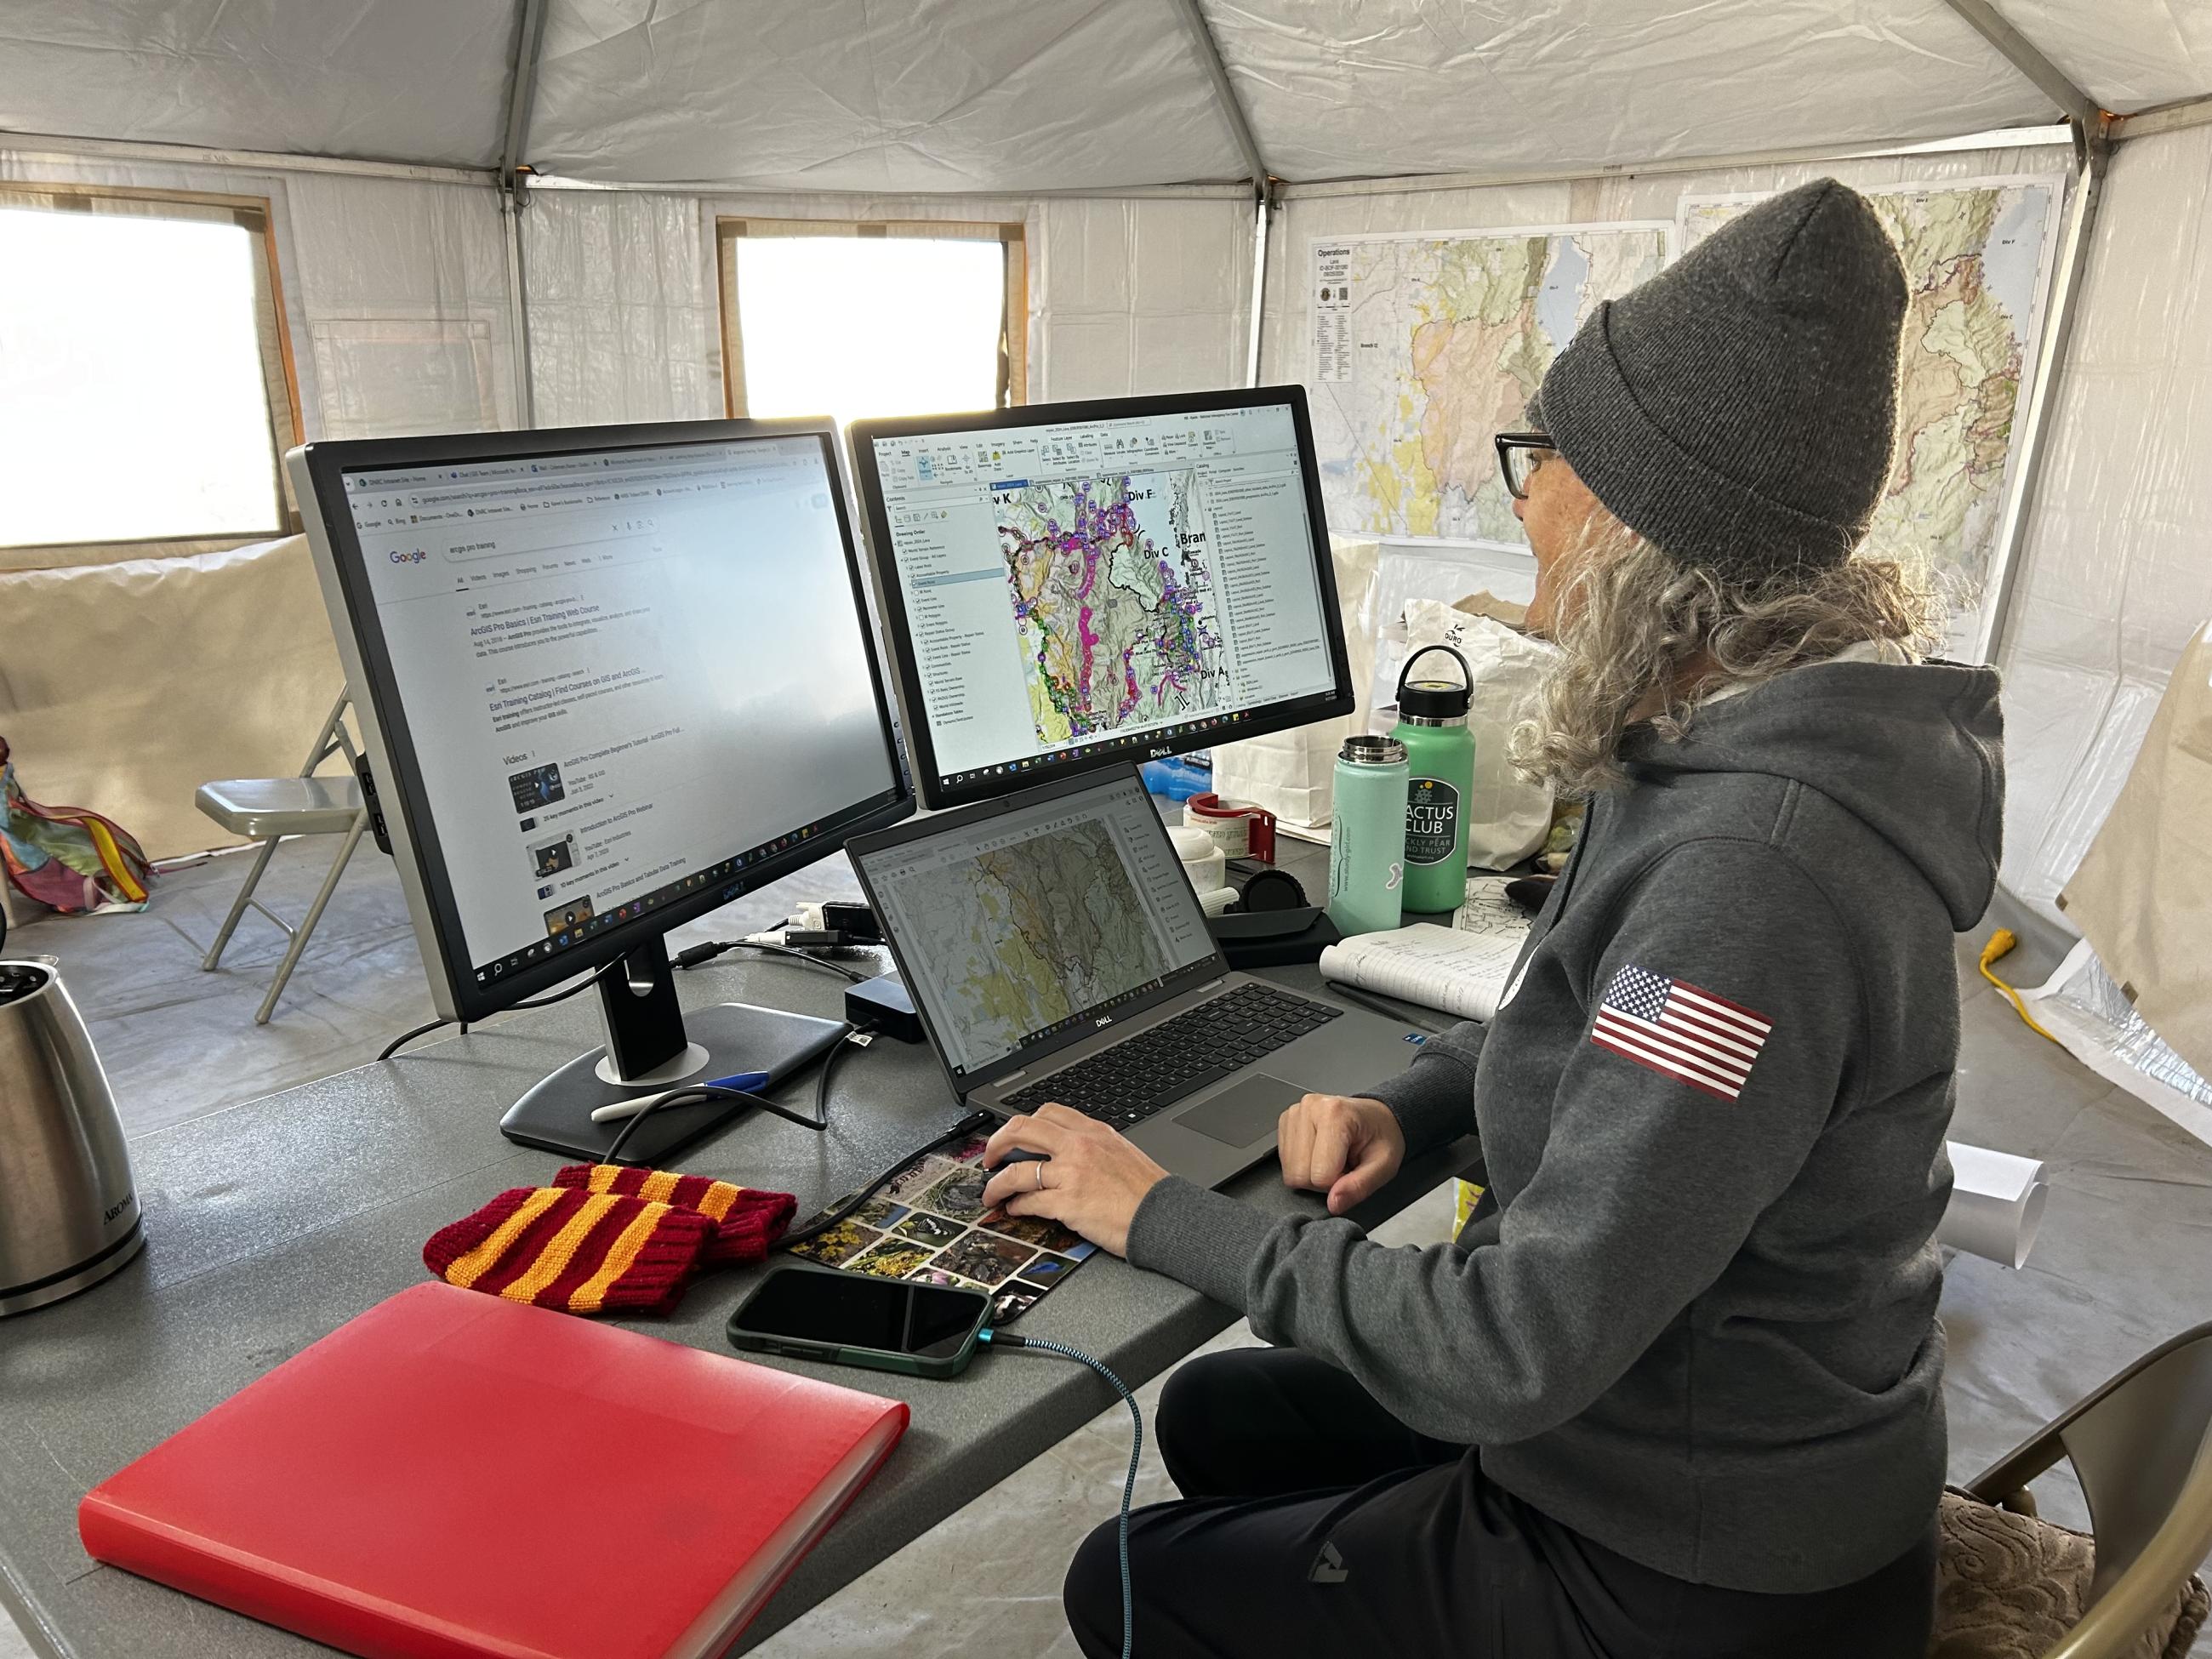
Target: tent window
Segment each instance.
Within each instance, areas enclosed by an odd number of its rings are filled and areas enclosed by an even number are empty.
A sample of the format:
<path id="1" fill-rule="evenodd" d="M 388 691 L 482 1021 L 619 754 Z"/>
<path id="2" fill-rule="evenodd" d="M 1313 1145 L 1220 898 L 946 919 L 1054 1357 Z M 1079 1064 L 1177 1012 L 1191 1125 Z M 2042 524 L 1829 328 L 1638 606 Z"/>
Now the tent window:
<path id="1" fill-rule="evenodd" d="M 298 429 L 296 406 L 276 282 L 265 200 L 89 189 L 0 187 L 0 549 L 129 544 L 143 557 L 148 543 L 241 541 L 293 529 L 279 475 L 279 459 Z"/>
<path id="2" fill-rule="evenodd" d="M 717 221 L 727 408 L 732 415 L 763 417 L 830 414 L 842 420 L 999 407 L 1025 401 L 1027 304 L 1024 226 L 938 222 L 863 222 L 722 218 Z"/>

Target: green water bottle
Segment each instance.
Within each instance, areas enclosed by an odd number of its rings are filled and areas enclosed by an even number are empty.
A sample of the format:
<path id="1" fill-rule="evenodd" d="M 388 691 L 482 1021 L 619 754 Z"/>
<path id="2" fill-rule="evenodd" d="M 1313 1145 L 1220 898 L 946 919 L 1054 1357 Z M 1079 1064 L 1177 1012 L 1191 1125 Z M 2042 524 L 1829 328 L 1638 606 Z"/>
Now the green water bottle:
<path id="1" fill-rule="evenodd" d="M 1392 735 L 1405 745 L 1408 756 L 1404 908 L 1416 913 L 1456 910 L 1465 901 L 1468 850 L 1467 812 L 1473 785 L 1474 744 L 1467 722 L 1471 700 L 1471 675 L 1463 655 L 1449 645 L 1431 645 L 1413 653 L 1405 663 L 1397 688 L 1400 718 Z M 1461 681 L 1413 678 L 1414 666 L 1424 657 L 1437 651 L 1450 655 L 1460 666 Z"/>

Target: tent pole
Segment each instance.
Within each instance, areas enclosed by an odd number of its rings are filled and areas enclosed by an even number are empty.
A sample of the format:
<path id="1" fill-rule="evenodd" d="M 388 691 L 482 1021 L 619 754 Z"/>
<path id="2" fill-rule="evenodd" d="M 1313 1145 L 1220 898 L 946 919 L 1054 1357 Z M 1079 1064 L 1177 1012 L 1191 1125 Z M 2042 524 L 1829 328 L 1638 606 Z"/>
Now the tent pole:
<path id="1" fill-rule="evenodd" d="M 2111 135 L 2116 142 L 2133 139 L 2212 123 L 2212 95 L 2182 100 L 2118 117 Z"/>
<path id="2" fill-rule="evenodd" d="M 1249 307 L 1249 325 L 1245 382 L 1249 388 L 1260 385 L 1263 307 L 1268 258 L 1268 243 L 1273 206 L 1264 194 L 1255 203 L 1254 228 L 1255 246 Z"/>
<path id="3" fill-rule="evenodd" d="M 2039 343 L 2037 374 L 2026 411 L 2015 416 L 2014 429 L 2018 447 L 2018 479 L 2007 506 L 1993 554 L 1990 587 L 1984 600 L 1984 632 L 1978 659 L 1992 662 L 2003 635 L 2017 582 L 2023 535 L 2041 477 L 2056 392 L 2078 312 L 2098 210 L 2112 152 L 2109 118 L 2101 118 L 2096 125 L 2080 130 L 2080 156 L 2042 338 Z"/>
<path id="4" fill-rule="evenodd" d="M 1613 179 L 1644 178 L 1714 172 L 1741 167 L 1781 166 L 2006 149 L 2051 147 L 2074 143 L 2073 129 L 2056 124 L 2030 128 L 2001 129 L 1937 140 L 1899 140 L 1844 145 L 1830 144 L 1611 164 L 1583 163 L 1558 167 L 1389 175 L 1278 184 L 1276 193 L 1279 200 L 1303 200 Z"/>
<path id="5" fill-rule="evenodd" d="M 2105 112 L 2051 59 L 2009 23 L 1988 0 L 1946 0 L 1946 3 L 2084 131 L 2098 131 Z"/>
<path id="6" fill-rule="evenodd" d="M 539 61 L 547 16 L 546 0 L 522 0 L 507 94 L 498 186 L 504 230 L 516 417 L 520 428 L 536 427 L 525 270 L 520 228 L 531 172 L 526 158 L 529 129 L 534 107 Z"/>
<path id="7" fill-rule="evenodd" d="M 1206 20 L 1200 0 L 1175 0 L 1176 6 L 1198 48 L 1201 64 L 1212 86 L 1219 107 L 1246 161 L 1255 195 L 1265 198 L 1271 174 L 1264 161 L 1248 118 L 1229 77 L 1218 44 Z"/>

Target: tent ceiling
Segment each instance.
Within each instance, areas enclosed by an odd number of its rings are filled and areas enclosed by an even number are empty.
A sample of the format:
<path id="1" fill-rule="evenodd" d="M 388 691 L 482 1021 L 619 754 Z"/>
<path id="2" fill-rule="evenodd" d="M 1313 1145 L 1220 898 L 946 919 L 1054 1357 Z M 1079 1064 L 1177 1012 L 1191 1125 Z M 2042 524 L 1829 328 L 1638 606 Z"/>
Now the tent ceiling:
<path id="1" fill-rule="evenodd" d="M 471 166 L 496 163 L 516 14 L 514 0 L 0 0 L 0 128 L 25 132 Z"/>
<path id="2" fill-rule="evenodd" d="M 1940 0 L 1484 0 L 1463 5 L 1400 0 L 1319 6 L 1292 0 L 1209 0 L 1209 20 L 1271 167 L 1293 179 L 1402 173 L 1540 170 L 1895 138 L 1929 138 L 2051 119 L 2051 105 Z"/>
<path id="3" fill-rule="evenodd" d="M 726 0 L 559 0 L 549 23 L 528 156 L 540 169 L 588 177 L 673 182 L 704 180 L 835 191 L 1019 191 L 1243 176 L 1246 170 L 1185 29 L 1168 0 L 814 0 L 804 4 L 733 4 Z"/>
<path id="4" fill-rule="evenodd" d="M 542 169 L 592 179 L 853 191 L 1012 192 L 1241 177 L 1246 169 L 1173 0 L 552 0 L 527 157 Z M 1515 171 L 1940 136 L 2050 119 L 2051 106 L 1940 0 L 1200 0 L 1268 164 L 1288 179 L 1457 171 Z M 0 0 L 0 130 L 481 167 L 495 164 L 520 0 Z M 2212 92 L 2212 8 L 2197 0 L 1995 0 L 2004 15 L 2103 106 L 2125 112 Z"/>

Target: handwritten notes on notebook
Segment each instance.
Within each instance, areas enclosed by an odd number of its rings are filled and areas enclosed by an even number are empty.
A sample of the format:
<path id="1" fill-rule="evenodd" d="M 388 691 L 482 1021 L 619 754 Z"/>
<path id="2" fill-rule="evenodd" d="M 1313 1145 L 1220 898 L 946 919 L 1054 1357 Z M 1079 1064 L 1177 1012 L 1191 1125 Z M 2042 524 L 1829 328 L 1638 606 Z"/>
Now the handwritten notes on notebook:
<path id="1" fill-rule="evenodd" d="M 1392 932 L 1360 935 L 1327 948 L 1318 964 L 1323 978 L 1464 1018 L 1486 1021 L 1494 1016 L 1522 939 L 1503 932 L 1472 933 L 1424 923 Z"/>

